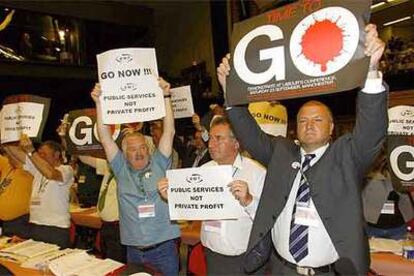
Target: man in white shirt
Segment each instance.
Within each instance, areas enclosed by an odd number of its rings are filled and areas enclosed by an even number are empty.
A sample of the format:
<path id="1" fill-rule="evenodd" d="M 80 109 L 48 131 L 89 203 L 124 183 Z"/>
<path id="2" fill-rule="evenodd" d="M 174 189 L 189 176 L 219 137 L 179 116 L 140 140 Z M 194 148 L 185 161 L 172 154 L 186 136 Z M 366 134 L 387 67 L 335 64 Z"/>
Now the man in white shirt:
<path id="1" fill-rule="evenodd" d="M 73 182 L 73 172 L 70 166 L 62 164 L 62 157 L 61 148 L 59 144 L 53 141 L 47 141 L 42 143 L 36 152 L 31 140 L 26 135 L 22 135 L 20 142 L 20 147 L 7 146 L 6 150 L 18 160 L 24 164 L 23 168 L 33 175 L 33 182 L 30 206 L 30 237 L 35 240 L 56 244 L 63 248 L 70 247 L 69 232 L 70 223 L 69 202 L 69 191 L 70 187 Z"/>
<path id="2" fill-rule="evenodd" d="M 331 143 L 331 136 L 334 126 L 332 114 L 328 107 L 320 102 L 312 101 L 305 103 L 300 109 L 297 116 L 297 129 L 298 143 L 279 137 L 273 139 L 262 133 L 253 119 L 244 107 L 228 107 L 228 113 L 238 138 L 252 156 L 269 168 L 263 192 L 253 226 L 245 259 L 245 270 L 251 271 L 263 264 L 269 255 L 271 245 L 268 241 L 272 240 L 277 253 L 272 260 L 274 274 L 295 274 L 306 275 L 325 274 L 333 275 L 337 273 L 349 275 L 366 274 L 369 268 L 369 253 L 367 237 L 365 233 L 361 199 L 362 177 L 379 152 L 387 130 L 387 94 L 382 82 L 382 75 L 376 70 L 386 45 L 378 37 L 375 25 L 370 24 L 366 27 L 365 54 L 370 57 L 370 67 L 364 89 L 358 94 L 356 124 L 352 134 L 346 134 Z M 224 58 L 217 71 L 221 85 L 225 88 L 225 84 L 230 68 L 228 59 Z"/>
<path id="3" fill-rule="evenodd" d="M 224 274 L 235 275 L 244 274 L 243 267 L 243 259 L 247 246 L 249 236 L 255 212 L 257 208 L 263 185 L 266 173 L 265 169 L 255 161 L 239 154 L 239 144 L 237 140 L 234 136 L 229 122 L 226 117 L 216 117 L 212 123 L 210 129 L 209 152 L 213 160 L 202 166 L 233 165 L 233 180 L 229 185 L 231 191 L 240 204 L 243 214 L 239 219 L 231 220 L 225 220 L 203 221 L 201 232 L 201 241 L 205 249 L 207 265 L 207 271 L 209 275 L 220 275 Z M 159 191 L 164 198 L 167 198 L 168 179 L 164 179 L 159 182 Z M 257 274 L 263 274 L 264 270 L 259 270 Z"/>

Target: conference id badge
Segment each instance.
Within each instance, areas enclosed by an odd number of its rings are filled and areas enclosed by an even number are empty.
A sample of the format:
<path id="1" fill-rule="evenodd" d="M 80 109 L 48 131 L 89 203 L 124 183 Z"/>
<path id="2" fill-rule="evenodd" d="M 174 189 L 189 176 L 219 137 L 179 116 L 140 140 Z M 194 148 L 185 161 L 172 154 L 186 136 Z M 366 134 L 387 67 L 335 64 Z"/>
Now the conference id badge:
<path id="1" fill-rule="evenodd" d="M 392 201 L 386 201 L 383 206 L 381 210 L 381 214 L 395 214 L 395 203 Z"/>
<path id="2" fill-rule="evenodd" d="M 207 220 L 209 221 L 204 221 L 204 227 L 205 231 L 219 233 L 221 233 L 222 225 L 222 221 L 218 220 Z"/>
<path id="3" fill-rule="evenodd" d="M 139 218 L 144 218 L 155 217 L 155 205 L 153 204 L 146 204 L 144 205 L 138 205 L 137 209 L 138 209 Z"/>
<path id="4" fill-rule="evenodd" d="M 38 196 L 36 196 L 32 198 L 31 201 L 31 206 L 40 206 L 41 204 L 41 198 Z"/>
<path id="5" fill-rule="evenodd" d="M 295 224 L 303 225 L 308 226 L 318 227 L 319 223 L 318 222 L 316 210 L 306 206 L 297 205 L 296 207 L 295 218 Z"/>
<path id="6" fill-rule="evenodd" d="M 78 181 L 79 184 L 82 184 L 86 182 L 86 178 L 85 175 L 80 175 Z"/>

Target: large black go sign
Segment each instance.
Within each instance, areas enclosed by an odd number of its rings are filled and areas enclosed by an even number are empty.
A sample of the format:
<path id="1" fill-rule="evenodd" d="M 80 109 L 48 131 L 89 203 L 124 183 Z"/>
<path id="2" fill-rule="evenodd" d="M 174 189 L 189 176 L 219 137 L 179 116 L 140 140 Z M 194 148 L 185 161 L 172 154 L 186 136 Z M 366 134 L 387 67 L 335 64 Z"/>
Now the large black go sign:
<path id="1" fill-rule="evenodd" d="M 389 164 L 391 175 L 392 181 L 396 187 L 399 187 L 402 191 L 411 187 L 414 187 L 414 136 L 396 135 L 390 135 L 387 137 L 388 141 L 388 152 Z"/>
<path id="2" fill-rule="evenodd" d="M 369 61 L 364 54 L 364 30 L 369 18 L 371 1 L 339 0 L 301 0 L 292 4 L 276 9 L 234 25 L 232 37 L 232 69 L 227 82 L 227 103 L 231 105 L 245 104 L 249 102 L 268 100 L 274 100 L 332 93 L 351 90 L 362 85 L 366 77 Z"/>

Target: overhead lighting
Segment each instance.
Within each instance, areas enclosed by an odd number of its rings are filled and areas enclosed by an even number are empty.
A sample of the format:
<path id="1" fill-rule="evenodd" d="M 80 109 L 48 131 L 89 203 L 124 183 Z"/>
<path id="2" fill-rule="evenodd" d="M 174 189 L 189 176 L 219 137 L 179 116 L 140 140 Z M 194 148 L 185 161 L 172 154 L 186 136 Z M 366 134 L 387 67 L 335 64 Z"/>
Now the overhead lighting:
<path id="1" fill-rule="evenodd" d="M 384 23 L 383 26 L 387 26 L 391 25 L 404 21 L 411 19 L 411 16 L 408 16 L 401 18 L 391 21 Z"/>
<path id="2" fill-rule="evenodd" d="M 387 0 L 388 3 L 391 3 L 396 1 L 398 0 Z"/>
<path id="3" fill-rule="evenodd" d="M 377 8 L 386 4 L 386 2 L 380 2 L 371 6 L 371 9 L 373 9 Z"/>

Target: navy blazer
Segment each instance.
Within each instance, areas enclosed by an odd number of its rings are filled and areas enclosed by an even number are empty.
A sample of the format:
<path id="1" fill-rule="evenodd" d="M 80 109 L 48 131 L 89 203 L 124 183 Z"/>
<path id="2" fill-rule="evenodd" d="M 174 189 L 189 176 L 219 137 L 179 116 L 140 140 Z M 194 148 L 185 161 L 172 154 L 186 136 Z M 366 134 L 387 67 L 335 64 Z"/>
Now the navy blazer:
<path id="1" fill-rule="evenodd" d="M 310 185 L 312 199 L 326 229 L 341 259 L 334 265 L 338 272 L 347 272 L 351 263 L 355 272 L 359 274 L 366 274 L 369 269 L 370 262 L 368 240 L 365 232 L 361 198 L 362 178 L 379 151 L 386 134 L 388 122 L 387 113 L 387 93 L 371 94 L 359 92 L 357 103 L 356 123 L 352 133 L 343 135 L 329 146 L 323 156 L 305 173 Z M 291 140 L 281 137 L 270 137 L 262 132 L 248 111 L 246 107 L 233 107 L 227 111 L 238 139 L 251 155 L 255 159 L 263 164 L 267 169 L 267 174 L 261 198 L 255 218 L 246 253 L 246 257 L 272 229 L 276 220 L 286 204 L 295 177 L 298 171 L 292 164 L 300 161 L 300 147 Z M 341 264 L 345 264 L 346 268 L 341 268 Z M 245 259 L 247 266 L 250 259 Z"/>

